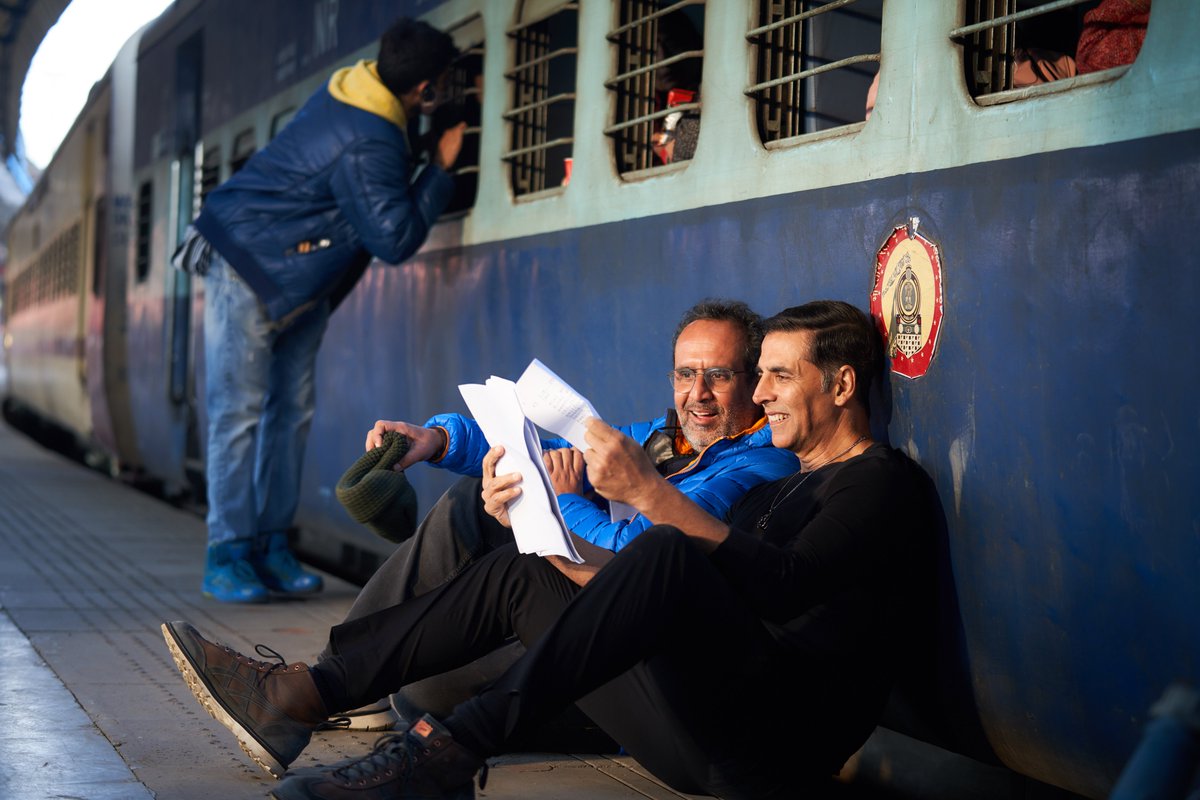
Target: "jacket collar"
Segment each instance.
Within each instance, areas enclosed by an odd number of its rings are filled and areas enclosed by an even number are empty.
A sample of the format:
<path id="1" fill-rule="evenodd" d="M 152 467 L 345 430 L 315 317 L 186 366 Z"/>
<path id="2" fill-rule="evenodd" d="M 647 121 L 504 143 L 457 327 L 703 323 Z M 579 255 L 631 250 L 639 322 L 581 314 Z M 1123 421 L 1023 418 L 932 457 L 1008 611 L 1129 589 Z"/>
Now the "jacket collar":
<path id="1" fill-rule="evenodd" d="M 403 133 L 407 131 L 407 117 L 401 103 L 387 88 L 382 82 L 378 74 L 377 63 L 372 60 L 360 60 L 357 64 L 337 70 L 330 79 L 328 86 L 330 93 L 336 100 L 386 119 L 399 127 Z"/>

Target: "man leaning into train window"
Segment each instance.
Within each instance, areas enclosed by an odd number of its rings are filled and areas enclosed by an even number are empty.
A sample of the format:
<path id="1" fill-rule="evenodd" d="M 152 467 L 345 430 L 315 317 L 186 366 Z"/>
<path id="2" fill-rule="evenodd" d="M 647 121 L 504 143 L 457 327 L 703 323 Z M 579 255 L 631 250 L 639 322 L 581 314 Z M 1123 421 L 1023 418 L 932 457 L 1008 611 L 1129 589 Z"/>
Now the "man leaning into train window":
<path id="1" fill-rule="evenodd" d="M 381 37 L 377 58 L 339 69 L 310 98 L 288 125 L 237 173 L 208 196 L 173 262 L 204 276 L 207 439 L 208 543 L 202 593 L 224 602 L 266 602 L 272 593 L 303 594 L 321 590 L 321 577 L 302 568 L 289 549 L 287 535 L 297 506 L 304 449 L 315 406 L 314 372 L 316 357 L 330 314 L 375 258 L 396 265 L 416 252 L 455 191 L 448 171 L 459 155 L 465 125 L 455 125 L 441 134 L 429 165 L 414 178 L 414 155 L 405 130 L 412 114 L 434 111 L 447 70 L 459 53 L 449 36 L 420 21 L 398 19 Z"/>

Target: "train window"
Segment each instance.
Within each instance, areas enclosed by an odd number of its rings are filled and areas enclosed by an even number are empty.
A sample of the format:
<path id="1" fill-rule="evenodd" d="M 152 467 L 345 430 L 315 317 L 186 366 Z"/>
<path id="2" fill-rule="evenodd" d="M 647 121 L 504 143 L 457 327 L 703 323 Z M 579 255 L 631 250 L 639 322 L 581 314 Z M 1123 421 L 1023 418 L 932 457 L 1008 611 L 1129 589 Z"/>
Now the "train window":
<path id="1" fill-rule="evenodd" d="M 744 91 L 753 99 L 759 135 L 768 146 L 794 136 L 842 127 L 865 119 L 867 94 L 878 68 L 883 0 L 758 0 L 757 25 L 745 35 L 754 49 L 755 83 Z"/>
<path id="2" fill-rule="evenodd" d="M 248 129 L 241 132 L 235 137 L 231 153 L 230 170 L 231 175 L 239 171 L 256 151 L 256 138 L 254 129 Z"/>
<path id="3" fill-rule="evenodd" d="M 1001 102 L 1034 93 L 1033 87 L 1083 75 L 1105 73 L 1096 77 L 1103 81 L 1114 74 L 1107 71 L 1128 66 L 1138 55 L 1150 12 L 1150 0 L 966 0 L 966 25 L 951 31 L 950 38 L 963 46 L 965 79 L 972 96 L 983 105 Z M 1093 81 L 1086 79 L 1057 85 L 1055 90 Z M 1019 95 L 1002 94 L 1015 90 L 1024 90 Z"/>
<path id="4" fill-rule="evenodd" d="M 147 280 L 150 270 L 150 252 L 153 208 L 152 203 L 152 181 L 146 181 L 139 186 L 137 212 L 135 269 L 136 281 L 140 283 Z"/>
<path id="5" fill-rule="evenodd" d="M 296 107 L 289 107 L 274 115 L 271 122 L 270 131 L 270 138 L 273 139 L 289 123 L 296 113 Z"/>
<path id="6" fill-rule="evenodd" d="M 80 223 L 75 223 L 64 236 L 65 241 L 63 251 L 64 263 L 63 267 L 64 279 L 64 296 L 74 296 L 80 293 L 81 269 L 81 261 L 82 249 L 80 245 Z"/>
<path id="7" fill-rule="evenodd" d="M 613 124 L 604 131 L 613 141 L 618 173 L 622 174 L 689 160 L 694 152 L 699 132 L 700 90 L 703 56 L 704 0 L 619 0 L 617 27 L 606 36 L 615 48 L 615 73 L 605 84 L 615 97 Z"/>
<path id="8" fill-rule="evenodd" d="M 460 56 L 452 65 L 448 75 L 446 87 L 447 98 L 434 113 L 433 130 L 442 130 L 460 122 L 466 122 L 462 148 L 452 171 L 455 181 L 455 193 L 445 211 L 447 215 L 464 212 L 474 206 L 478 186 L 484 54 L 484 32 L 482 16 L 477 15 L 447 30 L 460 50 Z"/>
<path id="9" fill-rule="evenodd" d="M 103 196 L 98 198 L 94 210 L 94 234 L 92 257 L 92 283 L 91 288 L 93 296 L 100 298 L 107 270 L 108 255 L 107 244 L 108 234 L 107 211 L 107 197 Z"/>
<path id="10" fill-rule="evenodd" d="M 199 175 L 199 201 L 202 206 L 209 193 L 219 185 L 220 181 L 221 155 L 219 147 L 212 147 L 204 151 L 200 164 Z"/>
<path id="11" fill-rule="evenodd" d="M 510 166 L 512 191 L 517 197 L 564 186 L 569 179 L 568 170 L 572 153 L 578 30 L 578 2 L 555 3 L 550 0 L 523 0 L 519 7 L 518 22 L 506 32 L 511 40 L 511 69 L 505 74 L 511 86 L 510 108 L 504 115 L 511 128 L 511 147 L 503 156 Z"/>

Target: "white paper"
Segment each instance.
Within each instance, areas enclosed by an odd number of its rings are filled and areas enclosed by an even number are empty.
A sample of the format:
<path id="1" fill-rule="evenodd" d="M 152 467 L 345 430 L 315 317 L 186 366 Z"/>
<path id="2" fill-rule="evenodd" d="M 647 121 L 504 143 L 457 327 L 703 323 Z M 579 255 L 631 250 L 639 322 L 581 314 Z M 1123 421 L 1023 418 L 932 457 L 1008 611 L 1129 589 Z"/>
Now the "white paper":
<path id="1" fill-rule="evenodd" d="M 589 447 L 584 437 L 586 420 L 591 417 L 600 418 L 592 404 L 539 360 L 535 358 L 516 382 L 516 391 L 523 410 L 529 419 L 544 429 L 565 439 L 574 447 L 585 453 Z M 609 500 L 610 520 L 616 522 L 632 519 L 638 512 L 631 505 Z"/>
<path id="2" fill-rule="evenodd" d="M 526 417 L 542 428 L 567 440 L 577 449 L 584 453 L 589 448 L 584 438 L 586 420 L 591 417 L 600 418 L 593 405 L 535 357 L 516 383 L 516 394 Z"/>
<path id="3" fill-rule="evenodd" d="M 610 520 L 614 522 L 631 519 L 639 513 L 633 506 L 613 500 L 609 500 L 610 516 Z"/>
<path id="4" fill-rule="evenodd" d="M 493 376 L 483 384 L 460 384 L 459 389 L 468 407 L 490 445 L 504 447 L 505 453 L 497 464 L 497 474 L 516 472 L 522 476 L 522 493 L 508 507 L 510 522 L 520 552 L 563 556 L 578 564 L 583 562 L 573 545 L 542 459 L 542 451 L 536 429 L 524 413 L 513 382 Z"/>

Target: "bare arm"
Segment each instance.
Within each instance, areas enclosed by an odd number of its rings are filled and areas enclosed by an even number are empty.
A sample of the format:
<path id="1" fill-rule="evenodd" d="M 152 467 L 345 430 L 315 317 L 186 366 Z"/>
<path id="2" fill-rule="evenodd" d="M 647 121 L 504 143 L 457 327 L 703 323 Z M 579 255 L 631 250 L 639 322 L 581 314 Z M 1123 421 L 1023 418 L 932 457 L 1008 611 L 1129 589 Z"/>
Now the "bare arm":
<path id="1" fill-rule="evenodd" d="M 430 428 L 399 421 L 378 420 L 367 435 L 365 447 L 367 451 L 382 445 L 384 432 L 397 431 L 410 439 L 410 449 L 394 467 L 395 471 L 402 471 L 413 464 L 422 461 L 427 461 L 435 457 L 446 447 L 446 435 L 442 430 Z"/>
<path id="2" fill-rule="evenodd" d="M 590 483 L 604 497 L 629 504 L 656 524 L 672 525 L 696 541 L 707 552 L 711 552 L 729 536 L 729 528 L 725 523 L 704 511 L 658 473 L 642 449 L 632 439 L 597 419 L 590 419 L 586 439 L 591 448 L 584 454 Z"/>

